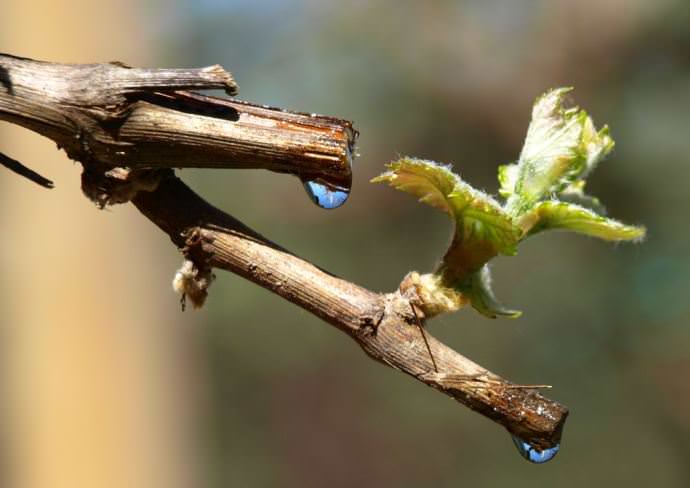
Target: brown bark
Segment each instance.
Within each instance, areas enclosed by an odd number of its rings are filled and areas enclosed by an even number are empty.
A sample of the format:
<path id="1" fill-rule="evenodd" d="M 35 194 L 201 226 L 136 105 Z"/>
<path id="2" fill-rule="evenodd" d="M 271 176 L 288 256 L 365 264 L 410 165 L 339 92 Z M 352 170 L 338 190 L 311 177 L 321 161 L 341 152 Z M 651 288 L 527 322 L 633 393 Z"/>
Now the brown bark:
<path id="1" fill-rule="evenodd" d="M 161 228 L 199 269 L 221 268 L 236 273 L 309 311 L 351 336 L 371 358 L 408 374 L 486 416 L 542 450 L 558 443 L 568 411 L 564 406 L 539 394 L 534 388 L 517 386 L 482 368 L 427 334 L 438 372 L 430 358 L 409 300 L 398 291 L 386 294 L 375 293 L 327 273 L 274 244 L 200 198 L 166 168 L 191 166 L 202 167 L 255 167 L 293 173 L 305 178 L 324 176 L 336 182 L 350 182 L 349 164 L 356 134 L 349 122 L 329 117 L 299 114 L 180 91 L 223 87 L 231 94 L 237 89 L 231 77 L 218 66 L 196 70 L 137 70 L 114 64 L 88 65 L 59 65 L 0 55 L 0 118 L 28 128 L 51 138 L 84 166 L 83 190 L 100 205 L 131 200 L 144 215 Z"/>

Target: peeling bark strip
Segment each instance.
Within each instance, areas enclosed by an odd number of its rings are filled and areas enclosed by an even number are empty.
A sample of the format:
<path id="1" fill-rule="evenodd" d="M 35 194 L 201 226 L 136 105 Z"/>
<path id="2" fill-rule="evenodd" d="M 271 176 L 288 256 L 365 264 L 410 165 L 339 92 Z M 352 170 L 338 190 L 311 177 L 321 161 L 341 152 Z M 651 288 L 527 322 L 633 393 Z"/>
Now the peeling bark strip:
<path id="1" fill-rule="evenodd" d="M 356 134 L 349 122 L 322 116 L 312 116 L 198 95 L 178 90 L 220 88 L 232 93 L 237 89 L 230 75 L 218 67 L 184 70 L 137 70 L 114 64 L 88 65 L 51 64 L 0 54 L 0 120 L 12 122 L 49 137 L 84 166 L 87 193 L 100 204 L 131 199 L 135 206 L 167 234 L 192 264 L 183 267 L 180 286 L 215 267 L 238 274 L 305 309 L 351 336 L 371 358 L 401 371 L 446 394 L 505 427 L 509 431 L 542 450 L 558 444 L 568 411 L 566 407 L 539 394 L 535 389 L 512 384 L 467 359 L 427 333 L 428 345 L 436 361 L 437 373 L 417 327 L 409 299 L 398 292 L 378 294 L 331 275 L 274 244 L 200 198 L 168 169 L 145 170 L 151 167 L 258 167 L 310 177 L 310 171 L 335 178 L 349 176 L 349 164 L 345 172 L 345 159 L 351 155 Z M 135 168 L 132 172 L 118 167 Z"/>
<path id="2" fill-rule="evenodd" d="M 233 100 L 196 94 L 183 89 L 223 89 L 234 95 L 238 89 L 231 76 L 219 66 L 197 69 L 138 69 L 126 67 L 120 63 L 77 65 L 44 63 L 0 54 L 0 111 L 3 119 L 23 126 L 59 142 L 72 159 L 82 161 L 91 157 L 105 167 L 154 168 L 259 168 L 298 175 L 304 179 L 323 177 L 337 186 L 350 186 L 351 164 L 357 134 L 349 121 L 321 115 L 299 113 Z"/>
<path id="3" fill-rule="evenodd" d="M 343 185 L 349 185 L 356 133 L 350 122 L 325 116 L 304 114 L 237 101 L 204 96 L 187 92 L 177 92 L 171 95 L 158 95 L 147 100 L 170 109 L 151 110 L 150 106 L 142 110 L 133 110 L 119 130 L 119 138 L 132 144 L 129 159 L 136 162 L 136 166 L 153 167 L 258 168 L 296 174 L 306 179 L 326 175 L 334 179 L 343 179 Z M 214 138 L 213 144 L 209 144 L 208 137 L 211 132 Z"/>

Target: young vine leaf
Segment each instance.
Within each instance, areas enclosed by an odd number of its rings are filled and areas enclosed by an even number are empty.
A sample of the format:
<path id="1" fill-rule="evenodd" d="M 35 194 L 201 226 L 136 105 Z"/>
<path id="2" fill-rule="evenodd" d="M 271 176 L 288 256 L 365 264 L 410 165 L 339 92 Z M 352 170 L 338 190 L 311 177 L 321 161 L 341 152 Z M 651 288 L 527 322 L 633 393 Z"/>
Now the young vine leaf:
<path id="1" fill-rule="evenodd" d="M 585 179 L 592 171 L 613 149 L 614 143 L 606 126 L 597 131 L 591 118 L 583 109 L 563 107 L 563 99 L 571 88 L 557 88 L 539 97 L 535 103 L 525 141 L 517 163 L 498 167 L 499 194 L 506 199 L 504 206 L 487 194 L 468 185 L 447 166 L 430 161 L 404 157 L 387 165 L 388 171 L 373 179 L 414 195 L 421 201 L 447 213 L 455 223 L 452 242 L 436 270 L 428 275 L 409 274 L 409 280 L 415 287 L 421 308 L 427 317 L 454 310 L 468 302 L 481 313 L 490 317 L 502 316 L 517 317 L 521 313 L 503 307 L 495 298 L 490 286 L 491 278 L 487 263 L 498 254 L 515 255 L 519 241 L 544 230 L 557 229 L 567 230 L 611 241 L 639 241 L 644 237 L 645 229 L 620 223 L 603 215 L 604 210 L 599 200 L 584 193 Z"/>
<path id="2" fill-rule="evenodd" d="M 495 199 L 463 182 L 450 168 L 430 161 L 405 157 L 387 165 L 389 171 L 373 179 L 372 182 L 384 182 L 395 188 L 417 196 L 420 201 L 445 212 L 453 219 L 455 226 L 453 241 L 443 260 L 443 266 L 447 269 L 449 285 L 454 285 L 453 281 L 480 270 L 487 261 L 498 254 L 512 255 L 516 253 L 516 248 L 521 232 L 514 224 L 512 219 Z"/>

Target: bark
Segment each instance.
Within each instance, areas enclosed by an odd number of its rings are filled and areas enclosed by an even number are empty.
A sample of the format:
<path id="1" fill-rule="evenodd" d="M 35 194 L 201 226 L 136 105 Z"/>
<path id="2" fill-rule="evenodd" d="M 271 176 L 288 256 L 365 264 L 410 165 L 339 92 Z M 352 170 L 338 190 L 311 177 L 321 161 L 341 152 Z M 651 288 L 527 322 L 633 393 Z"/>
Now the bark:
<path id="1" fill-rule="evenodd" d="M 118 63 L 83 65 L 53 64 L 0 54 L 0 118 L 48 136 L 84 167 L 82 190 L 99 205 L 130 201 L 148 218 L 166 233 L 192 264 L 196 274 L 184 279 L 198 282 L 199 301 L 203 301 L 213 267 L 233 272 L 287 299 L 350 335 L 371 358 L 408 374 L 500 424 L 541 450 L 559 443 L 568 408 L 541 395 L 534 387 L 515 385 L 476 364 L 426 333 L 426 343 L 417 322 L 416 313 L 407 297 L 398 290 L 385 294 L 375 293 L 327 273 L 268 240 L 202 199 L 175 177 L 172 167 L 252 167 L 296 174 L 303 179 L 323 178 L 337 185 L 350 185 L 350 162 L 357 133 L 348 121 L 317 115 L 295 113 L 238 101 L 200 95 L 183 90 L 221 88 L 234 95 L 238 89 L 230 75 L 219 66 L 199 69 L 133 69 Z"/>

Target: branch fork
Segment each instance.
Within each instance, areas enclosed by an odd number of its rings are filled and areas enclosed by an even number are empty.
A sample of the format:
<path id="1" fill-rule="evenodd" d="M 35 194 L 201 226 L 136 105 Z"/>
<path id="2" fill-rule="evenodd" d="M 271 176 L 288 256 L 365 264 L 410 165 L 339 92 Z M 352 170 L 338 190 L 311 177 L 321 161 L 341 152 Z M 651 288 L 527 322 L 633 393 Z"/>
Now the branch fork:
<path id="1" fill-rule="evenodd" d="M 186 258 L 174 281 L 174 287 L 195 305 L 202 304 L 213 278 L 212 268 L 233 272 L 277 294 L 350 335 L 371 358 L 407 374 L 493 420 L 540 450 L 558 445 L 568 408 L 541 395 L 535 388 L 515 385 L 471 361 L 420 329 L 428 315 L 417 304 L 412 279 L 405 278 L 400 289 L 388 294 L 376 293 L 332 275 L 280 247 L 202 199 L 174 175 L 172 168 L 193 167 L 224 168 L 260 168 L 295 175 L 305 180 L 316 176 L 345 181 L 351 178 L 350 164 L 357 135 L 350 122 L 334 118 L 289 112 L 239 101 L 199 95 L 185 90 L 222 88 L 232 95 L 238 90 L 231 75 L 218 66 L 200 69 L 162 70 L 134 69 L 118 64 L 72 65 L 48 63 L 0 54 L 0 119 L 18 124 L 53 140 L 84 167 L 82 182 L 84 193 L 100 207 L 129 201 L 166 234 Z"/>

